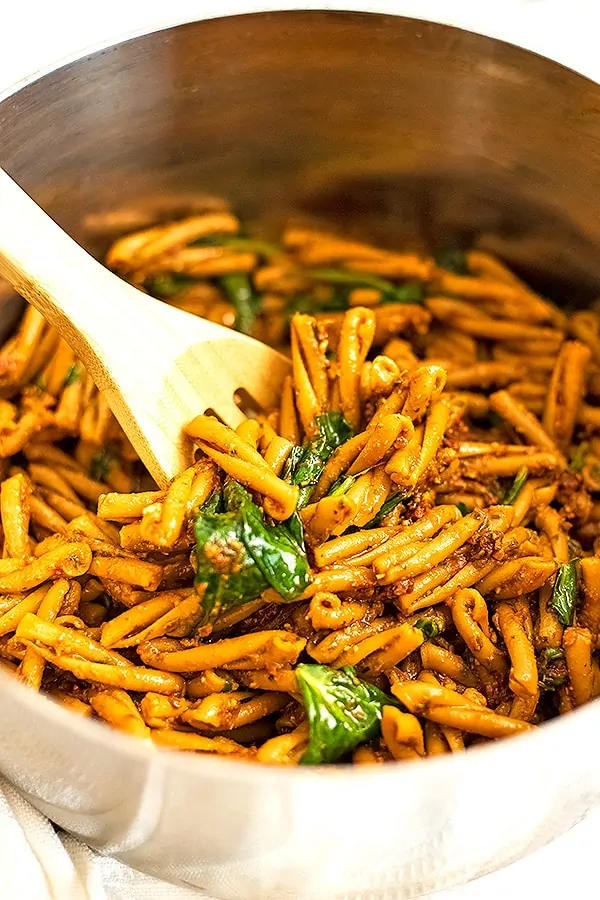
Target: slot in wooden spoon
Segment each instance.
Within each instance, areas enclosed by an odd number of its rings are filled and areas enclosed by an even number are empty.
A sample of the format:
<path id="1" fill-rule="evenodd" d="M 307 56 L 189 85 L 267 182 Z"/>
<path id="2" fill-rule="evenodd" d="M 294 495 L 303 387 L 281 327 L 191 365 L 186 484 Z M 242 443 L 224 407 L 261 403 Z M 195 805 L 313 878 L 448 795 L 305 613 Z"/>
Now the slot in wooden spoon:
<path id="1" fill-rule="evenodd" d="M 259 406 L 268 409 L 278 404 L 282 380 L 290 370 L 290 362 L 285 357 L 256 340 L 162 303 L 122 281 L 98 262 L 61 229 L 1 168 L 0 173 L 0 272 L 64 337 L 91 375 L 98 388 L 105 393 L 110 406 L 138 454 L 160 487 L 165 487 L 171 479 L 191 462 L 192 445 L 181 429 L 196 416 L 211 408 L 229 426 L 236 428 L 244 417 L 234 400 L 234 393 L 242 387 Z"/>

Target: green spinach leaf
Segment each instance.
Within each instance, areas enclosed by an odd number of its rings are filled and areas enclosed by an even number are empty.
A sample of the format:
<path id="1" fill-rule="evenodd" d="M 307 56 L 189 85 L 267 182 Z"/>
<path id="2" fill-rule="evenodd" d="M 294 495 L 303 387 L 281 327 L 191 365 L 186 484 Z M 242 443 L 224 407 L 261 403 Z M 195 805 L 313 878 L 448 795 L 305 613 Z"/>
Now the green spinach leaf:
<path id="1" fill-rule="evenodd" d="M 409 282 L 402 285 L 396 285 L 390 281 L 370 273 L 350 270 L 328 268 L 308 269 L 307 274 L 315 281 L 337 285 L 346 285 L 350 287 L 369 287 L 382 291 L 382 303 L 395 303 L 416 304 L 423 303 L 425 294 L 421 285 L 414 282 Z"/>
<path id="2" fill-rule="evenodd" d="M 554 609 L 561 624 L 566 627 L 572 625 L 578 597 L 578 585 L 577 560 L 575 559 L 560 566 L 557 573 L 549 606 Z"/>
<path id="3" fill-rule="evenodd" d="M 205 623 L 213 620 L 226 610 L 256 599 L 267 589 L 268 583 L 243 543 L 242 519 L 238 512 L 201 513 L 196 517 L 195 526 L 197 571 L 195 585 L 205 585 L 202 603 Z"/>
<path id="4" fill-rule="evenodd" d="M 469 275 L 466 255 L 464 251 L 456 249 L 444 249 L 437 253 L 434 258 L 436 263 L 439 267 L 447 270 L 459 275 Z"/>
<path id="5" fill-rule="evenodd" d="M 186 276 L 173 273 L 163 273 L 148 277 L 144 283 L 144 286 L 151 295 L 160 298 L 169 299 L 194 283 L 194 279 L 190 278 Z"/>
<path id="6" fill-rule="evenodd" d="M 437 637 L 441 632 L 440 626 L 436 620 L 431 618 L 420 618 L 414 623 L 414 627 L 422 631 L 424 637 L 428 639 Z"/>
<path id="7" fill-rule="evenodd" d="M 278 255 L 282 252 L 281 247 L 261 239 L 242 236 L 236 234 L 224 233 L 215 233 L 199 238 L 191 243 L 192 245 L 215 246 L 222 246 L 241 251 L 246 252 L 254 253 L 267 259 Z"/>
<path id="8" fill-rule="evenodd" d="M 521 467 L 516 474 L 513 482 L 506 492 L 500 502 L 504 505 L 514 505 L 526 482 L 528 477 L 528 471 L 526 467 Z"/>
<path id="9" fill-rule="evenodd" d="M 334 483 L 330 489 L 327 496 L 337 496 L 345 494 L 353 485 L 356 480 L 356 476 L 347 476 L 341 475 Z"/>
<path id="10" fill-rule="evenodd" d="M 425 290 L 422 284 L 415 282 L 407 282 L 401 285 L 395 285 L 392 291 L 385 292 L 380 303 L 383 304 L 399 303 L 416 305 L 424 303 L 425 297 Z"/>
<path id="11" fill-rule="evenodd" d="M 283 525 L 270 525 L 265 523 L 262 510 L 254 504 L 249 493 L 236 482 L 230 480 L 223 489 L 224 512 L 214 511 L 218 500 L 213 502 L 214 494 L 199 512 L 195 521 L 196 553 L 197 572 L 195 582 L 206 586 L 203 596 L 204 622 L 212 620 L 225 610 L 256 599 L 271 585 L 286 601 L 295 600 L 310 583 L 309 568 L 304 551 Z"/>
<path id="12" fill-rule="evenodd" d="M 558 648 L 546 648 L 540 652 L 538 660 L 538 683 L 541 691 L 551 691 L 566 683 L 568 675 L 563 649 Z"/>
<path id="13" fill-rule="evenodd" d="M 569 465 L 570 470 L 578 474 L 582 472 L 585 466 L 590 447 L 589 442 L 582 442 L 573 450 Z"/>
<path id="14" fill-rule="evenodd" d="M 63 386 L 66 387 L 76 383 L 81 380 L 82 368 L 79 363 L 74 363 L 68 371 L 64 381 Z"/>
<path id="15" fill-rule="evenodd" d="M 350 308 L 349 301 L 349 290 L 343 287 L 336 290 L 329 298 L 320 298 L 310 293 L 303 293 L 292 296 L 288 301 L 286 305 L 286 311 L 287 317 L 291 320 L 294 314 L 298 313 L 312 315 L 322 313 L 346 311 Z"/>
<path id="16" fill-rule="evenodd" d="M 100 450 L 91 460 L 89 473 L 91 478 L 98 481 L 103 481 L 107 476 L 112 464 L 117 460 L 118 453 L 115 447 L 110 444 L 106 444 Z"/>
<path id="17" fill-rule="evenodd" d="M 368 529 L 378 527 L 386 516 L 390 514 L 396 507 L 406 499 L 406 495 L 402 492 L 398 492 L 387 498 L 377 513 L 364 527 Z"/>
<path id="18" fill-rule="evenodd" d="M 248 274 L 236 272 L 221 276 L 219 281 L 227 297 L 234 307 L 236 315 L 235 320 L 235 329 L 243 333 L 250 334 L 255 320 L 260 310 L 261 297 L 254 292 Z"/>
<path id="19" fill-rule="evenodd" d="M 303 764 L 318 764 L 335 762 L 360 744 L 372 739 L 379 733 L 382 710 L 385 705 L 397 705 L 397 701 L 389 697 L 373 685 L 358 678 L 353 667 L 346 667 L 336 670 L 324 665 L 299 664 L 295 671 L 306 709 L 310 732 L 309 745 L 299 762 Z"/>
<path id="20" fill-rule="evenodd" d="M 286 600 L 291 601 L 301 595 L 310 582 L 309 570 L 305 554 L 285 525 L 279 524 L 265 525 L 262 510 L 252 502 L 244 489 L 235 483 L 235 489 L 244 491 L 247 496 L 242 499 L 239 507 L 242 517 L 242 537 L 245 547 L 254 559 L 267 582 Z"/>
<path id="21" fill-rule="evenodd" d="M 314 488 L 318 481 L 325 464 L 334 451 L 351 437 L 352 431 L 341 412 L 329 412 L 317 418 L 318 435 L 303 447 L 294 448 L 288 459 L 284 472 L 284 478 L 293 484 L 297 484 L 300 488 L 300 494 L 297 508 L 301 509 L 307 504 Z"/>

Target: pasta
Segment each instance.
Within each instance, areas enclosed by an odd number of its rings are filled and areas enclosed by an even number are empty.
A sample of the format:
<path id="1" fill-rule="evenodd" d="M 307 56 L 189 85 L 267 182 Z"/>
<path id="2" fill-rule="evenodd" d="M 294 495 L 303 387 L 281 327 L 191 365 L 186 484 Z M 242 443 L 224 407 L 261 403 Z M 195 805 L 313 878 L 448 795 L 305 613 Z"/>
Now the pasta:
<path id="1" fill-rule="evenodd" d="M 600 696 L 600 314 L 593 309 L 567 314 L 539 295 L 501 261 L 478 249 L 438 257 L 377 247 L 314 229 L 288 228 L 277 243 L 247 236 L 231 211 L 201 213 L 118 237 L 105 258 L 110 269 L 160 301 L 242 330 L 290 354 L 292 374 L 282 384 L 279 408 L 258 411 L 234 432 L 211 415 L 199 415 L 185 427 L 195 446 L 195 456 L 165 491 L 157 490 L 82 364 L 37 311 L 30 308 L 0 352 L 0 661 L 7 672 L 54 702 L 159 747 L 277 765 L 410 762 L 523 733 Z"/>

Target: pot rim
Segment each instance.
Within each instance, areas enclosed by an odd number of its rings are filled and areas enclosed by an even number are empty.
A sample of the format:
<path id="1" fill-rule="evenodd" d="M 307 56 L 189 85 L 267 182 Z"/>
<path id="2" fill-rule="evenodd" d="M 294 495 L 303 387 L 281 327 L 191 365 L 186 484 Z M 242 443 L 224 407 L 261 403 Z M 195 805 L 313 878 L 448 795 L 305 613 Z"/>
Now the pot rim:
<path id="1" fill-rule="evenodd" d="M 513 46 L 525 52 L 539 56 L 596 84 L 600 84 L 600 68 L 596 68 L 596 75 L 592 75 L 586 64 L 579 62 L 576 67 L 546 54 L 529 43 L 520 41 L 517 31 L 510 38 L 498 36 L 498 28 L 484 27 L 474 20 L 465 25 L 463 19 L 471 17 L 472 8 L 469 3 L 466 16 L 444 15 L 436 0 L 418 0 L 418 12 L 399 8 L 412 0 L 376 0 L 371 4 L 361 0 L 354 5 L 353 0 L 330 0 L 327 6 L 299 5 L 281 6 L 286 0 L 277 0 L 273 3 L 263 0 L 222 0 L 219 4 L 200 13 L 192 12 L 172 15 L 155 22 L 149 21 L 142 25 L 85 45 L 65 55 L 52 60 L 5 87 L 0 87 L 0 104 L 10 97 L 44 77 L 86 57 L 108 50 L 132 40 L 186 25 L 214 19 L 266 14 L 297 13 L 352 13 L 375 16 L 387 15 L 473 34 L 494 41 Z"/>
<path id="2" fill-rule="evenodd" d="M 103 723 L 81 717 L 41 694 L 33 691 L 16 680 L 14 676 L 0 670 L 0 691 L 11 693 L 16 701 L 27 708 L 40 720 L 63 730 L 67 740 L 70 733 L 76 738 L 103 745 L 109 753 L 117 751 L 121 755 L 141 764 L 156 763 L 166 768 L 178 768 L 181 774 L 220 777 L 228 782 L 281 783 L 293 780 L 333 780 L 345 790 L 358 780 L 373 782 L 373 787 L 380 787 L 381 780 L 388 784 L 392 778 L 400 781 L 408 776 L 412 780 L 419 774 L 429 773 L 436 778 L 458 777 L 463 766 L 470 767 L 475 756 L 484 767 L 498 771 L 498 764 L 509 771 L 520 763 L 521 749 L 527 741 L 531 752 L 537 747 L 537 756 L 544 756 L 543 747 L 550 753 L 552 748 L 556 751 L 556 739 L 566 734 L 566 728 L 592 734 L 600 719 L 600 703 L 597 698 L 566 715 L 559 716 L 528 732 L 510 738 L 479 745 L 462 754 L 444 754 L 430 758 L 417 767 L 398 764 L 356 766 L 345 764 L 330 764 L 319 766 L 276 766 L 225 756 L 169 750 L 113 729 Z"/>

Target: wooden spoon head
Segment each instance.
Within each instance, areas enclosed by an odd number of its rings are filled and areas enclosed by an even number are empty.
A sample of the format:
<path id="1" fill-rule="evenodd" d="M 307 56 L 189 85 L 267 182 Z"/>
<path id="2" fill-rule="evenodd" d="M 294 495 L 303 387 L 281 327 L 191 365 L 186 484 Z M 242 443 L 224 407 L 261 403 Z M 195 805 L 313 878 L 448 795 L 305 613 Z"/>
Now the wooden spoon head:
<path id="1" fill-rule="evenodd" d="M 141 458 L 159 485 L 163 487 L 193 460 L 193 446 L 183 432 L 184 427 L 198 415 L 210 411 L 232 428 L 237 428 L 245 417 L 234 396 L 241 390 L 247 394 L 256 408 L 268 411 L 278 406 L 283 379 L 291 372 L 291 360 L 258 341 L 148 298 L 137 292 L 147 306 L 148 315 L 162 323 L 159 343 L 151 350 L 152 361 L 145 346 L 138 349 L 144 358 L 139 370 L 130 368 L 121 371 L 117 385 L 108 387 L 107 400 Z M 156 326 L 154 320 L 151 325 L 154 332 Z"/>

